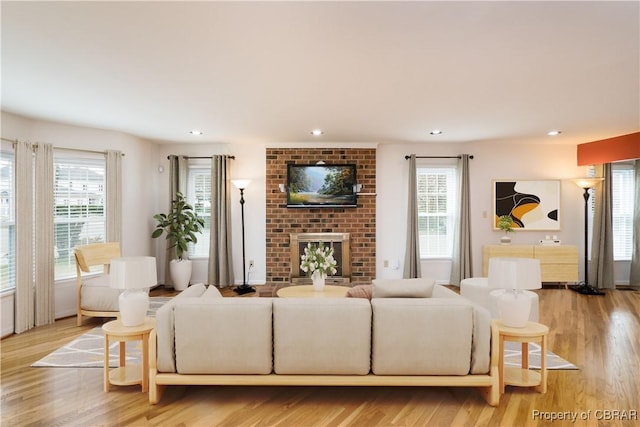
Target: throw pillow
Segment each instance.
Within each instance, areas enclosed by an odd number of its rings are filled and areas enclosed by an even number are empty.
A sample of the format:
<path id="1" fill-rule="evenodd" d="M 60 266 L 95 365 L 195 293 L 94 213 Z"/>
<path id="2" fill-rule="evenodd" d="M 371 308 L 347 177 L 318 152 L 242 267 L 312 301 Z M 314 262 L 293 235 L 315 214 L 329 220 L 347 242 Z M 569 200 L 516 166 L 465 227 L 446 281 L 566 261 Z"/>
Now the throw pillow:
<path id="1" fill-rule="evenodd" d="M 416 279 L 375 279 L 372 281 L 373 285 L 373 298 L 428 298 L 432 296 L 435 280 L 430 278 L 418 278 Z"/>
<path id="2" fill-rule="evenodd" d="M 366 298 L 371 300 L 373 291 L 373 285 L 357 285 L 350 288 L 347 292 L 346 297 L 359 298 Z"/>

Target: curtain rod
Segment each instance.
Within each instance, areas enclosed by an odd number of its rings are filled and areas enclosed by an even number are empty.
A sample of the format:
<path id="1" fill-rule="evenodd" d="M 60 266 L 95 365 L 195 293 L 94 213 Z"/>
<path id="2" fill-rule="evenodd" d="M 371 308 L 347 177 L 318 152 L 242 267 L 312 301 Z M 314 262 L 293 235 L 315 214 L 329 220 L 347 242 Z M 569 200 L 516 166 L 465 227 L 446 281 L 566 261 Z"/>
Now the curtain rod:
<path id="1" fill-rule="evenodd" d="M 61 147 L 53 146 L 54 149 L 59 150 L 73 151 L 90 153 L 99 154 L 104 154 L 108 153 L 106 151 L 92 150 L 87 149 L 73 148 Z M 18 142 L 18 140 L 8 139 L 9 138 L 0 137 L 0 139 L 4 141 L 13 143 L 14 144 Z M 121 152 L 121 156 L 125 156 L 125 154 Z M 39 145 L 37 143 L 33 145 L 35 146 Z"/>
<path id="2" fill-rule="evenodd" d="M 212 156 L 179 156 L 185 159 L 211 159 L 214 157 Z M 232 155 L 226 156 L 231 159 L 235 159 L 235 156 Z M 167 159 L 171 158 L 169 157 L 171 156 L 167 156 Z"/>
<path id="3" fill-rule="evenodd" d="M 416 158 L 423 158 L 438 159 L 455 158 L 459 159 L 462 157 L 460 156 L 416 156 Z M 410 155 L 405 155 L 405 158 L 406 160 L 410 158 L 412 156 Z M 471 159 L 475 158 L 474 157 L 472 154 L 468 157 Z"/>

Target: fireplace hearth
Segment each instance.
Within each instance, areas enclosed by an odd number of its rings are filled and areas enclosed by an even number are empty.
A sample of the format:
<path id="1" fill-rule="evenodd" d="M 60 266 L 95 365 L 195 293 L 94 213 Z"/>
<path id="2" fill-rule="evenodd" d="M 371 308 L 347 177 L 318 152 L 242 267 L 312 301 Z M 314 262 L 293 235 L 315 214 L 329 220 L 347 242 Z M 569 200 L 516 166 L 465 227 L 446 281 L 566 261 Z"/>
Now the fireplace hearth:
<path id="1" fill-rule="evenodd" d="M 291 263 L 290 282 L 294 285 L 309 284 L 313 283 L 300 268 L 301 259 L 300 257 L 308 243 L 313 243 L 317 244 L 321 242 L 326 246 L 334 247 L 334 257 L 337 262 L 337 274 L 327 277 L 325 282 L 328 284 L 346 284 L 351 282 L 351 264 L 350 233 L 290 233 L 290 239 Z"/>

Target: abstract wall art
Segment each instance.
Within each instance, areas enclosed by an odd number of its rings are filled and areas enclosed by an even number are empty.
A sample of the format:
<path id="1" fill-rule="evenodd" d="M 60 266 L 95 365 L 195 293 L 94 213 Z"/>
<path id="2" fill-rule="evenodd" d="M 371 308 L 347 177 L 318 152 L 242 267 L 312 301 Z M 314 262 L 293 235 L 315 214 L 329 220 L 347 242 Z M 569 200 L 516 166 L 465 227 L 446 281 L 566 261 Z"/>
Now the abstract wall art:
<path id="1" fill-rule="evenodd" d="M 513 220 L 512 226 L 514 230 L 560 230 L 560 180 L 494 180 L 493 185 L 494 205 L 493 226 L 497 231 L 497 219 L 503 215 L 510 215 Z"/>

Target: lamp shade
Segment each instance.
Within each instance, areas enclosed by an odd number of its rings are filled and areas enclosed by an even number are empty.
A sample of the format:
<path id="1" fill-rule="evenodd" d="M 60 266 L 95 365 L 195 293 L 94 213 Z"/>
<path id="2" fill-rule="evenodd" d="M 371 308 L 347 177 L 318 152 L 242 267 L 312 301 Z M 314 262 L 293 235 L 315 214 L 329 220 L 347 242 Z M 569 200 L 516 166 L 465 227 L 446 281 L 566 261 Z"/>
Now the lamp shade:
<path id="1" fill-rule="evenodd" d="M 540 262 L 538 259 L 526 258 L 496 257 L 489 259 L 489 264 L 488 277 L 489 287 L 507 289 L 539 289 L 542 287 L 540 267 Z"/>
<path id="2" fill-rule="evenodd" d="M 239 189 L 246 189 L 248 186 L 250 182 L 250 180 L 248 179 L 235 179 L 231 182 Z"/>
<path id="3" fill-rule="evenodd" d="M 588 177 L 586 178 L 578 178 L 573 180 L 576 184 L 577 185 L 582 188 L 585 189 L 593 188 L 597 183 L 601 182 L 605 178 Z"/>
<path id="4" fill-rule="evenodd" d="M 114 288 L 124 289 L 119 298 L 120 320 L 125 327 L 137 326 L 144 323 L 146 314 L 149 306 L 149 300 L 147 289 L 157 284 L 156 262 L 154 257 L 139 256 L 137 257 L 125 257 L 112 259 L 110 266 L 110 286 Z"/>
<path id="5" fill-rule="evenodd" d="M 112 259 L 110 266 L 110 285 L 112 288 L 125 289 L 141 289 L 154 287 L 157 283 L 156 261 L 154 257 L 140 256 L 134 257 L 124 257 Z"/>

